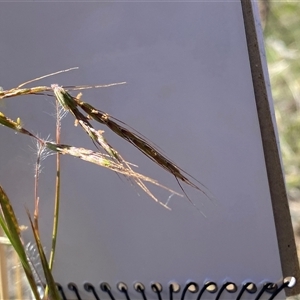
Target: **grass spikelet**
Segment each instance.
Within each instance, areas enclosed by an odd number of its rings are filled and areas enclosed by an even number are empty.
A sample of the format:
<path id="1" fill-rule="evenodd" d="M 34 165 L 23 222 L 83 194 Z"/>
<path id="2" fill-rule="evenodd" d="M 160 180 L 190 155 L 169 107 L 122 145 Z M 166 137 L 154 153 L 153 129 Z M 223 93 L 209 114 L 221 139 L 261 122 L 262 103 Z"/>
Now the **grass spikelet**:
<path id="1" fill-rule="evenodd" d="M 58 152 L 63 155 L 69 155 L 94 164 L 107 168 L 120 174 L 127 176 L 136 180 L 141 180 L 155 185 L 165 189 L 175 195 L 182 196 L 182 195 L 166 187 L 159 183 L 155 180 L 125 167 L 121 164 L 112 160 L 110 156 L 84 148 L 79 148 L 67 145 L 51 143 L 52 142 L 45 142 L 46 147 L 53 151 Z M 159 201 L 153 196 L 149 195 L 153 198 L 154 197 L 156 202 L 158 202 L 165 207 L 166 205 Z M 169 207 L 166 208 L 171 209 Z"/>

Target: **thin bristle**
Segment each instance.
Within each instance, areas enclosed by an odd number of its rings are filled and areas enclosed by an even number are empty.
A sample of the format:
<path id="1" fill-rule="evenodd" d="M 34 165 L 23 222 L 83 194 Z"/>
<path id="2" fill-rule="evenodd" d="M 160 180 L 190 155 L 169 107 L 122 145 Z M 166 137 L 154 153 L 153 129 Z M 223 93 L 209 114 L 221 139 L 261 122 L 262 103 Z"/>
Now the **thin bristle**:
<path id="1" fill-rule="evenodd" d="M 71 71 L 72 70 L 78 69 L 78 67 L 74 67 L 67 69 L 58 71 L 56 72 L 45 75 L 42 76 L 28 81 L 21 84 L 16 88 L 21 88 L 21 87 L 30 83 L 33 82 L 46 78 L 52 76 L 62 73 Z"/>

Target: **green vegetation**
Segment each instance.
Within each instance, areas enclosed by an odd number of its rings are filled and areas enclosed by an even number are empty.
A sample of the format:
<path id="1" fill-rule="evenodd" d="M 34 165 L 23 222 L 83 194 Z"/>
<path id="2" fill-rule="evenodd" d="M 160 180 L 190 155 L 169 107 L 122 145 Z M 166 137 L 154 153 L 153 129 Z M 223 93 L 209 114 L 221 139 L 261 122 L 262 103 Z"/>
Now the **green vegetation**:
<path id="1" fill-rule="evenodd" d="M 271 1 L 269 4 L 270 11 L 265 14 L 265 26 L 264 30 L 266 51 L 273 97 L 275 104 L 277 122 L 279 131 L 281 148 L 288 192 L 291 201 L 300 199 L 300 141 L 299 137 L 300 131 L 300 53 L 300 21 L 299 17 L 300 13 L 300 2 L 294 2 L 290 3 L 284 2 Z M 261 1 L 263 4 L 267 9 L 268 1 Z M 268 12 L 268 9 L 263 10 Z"/>

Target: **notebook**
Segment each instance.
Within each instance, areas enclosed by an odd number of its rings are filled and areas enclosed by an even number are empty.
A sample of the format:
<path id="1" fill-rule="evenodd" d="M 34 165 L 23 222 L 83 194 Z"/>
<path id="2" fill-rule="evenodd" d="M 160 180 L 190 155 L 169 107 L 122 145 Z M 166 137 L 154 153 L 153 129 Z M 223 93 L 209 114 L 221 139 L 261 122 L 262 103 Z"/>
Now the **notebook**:
<path id="1" fill-rule="evenodd" d="M 278 140 L 259 20 L 256 4 L 249 1 L 195 2 L 139 1 L 100 1 L 96 3 L 3 3 L 0 35 L 3 42 L 1 57 L 1 86 L 9 88 L 29 79 L 77 65 L 79 70 L 44 79 L 38 85 L 49 85 L 56 83 L 63 86 L 85 84 L 103 84 L 126 81 L 126 85 L 83 91 L 82 99 L 134 128 L 158 147 L 167 157 L 200 182 L 194 181 L 204 192 L 182 183 L 183 191 L 174 177 L 104 126 L 95 125 L 126 160 L 137 166 L 132 168 L 183 195 L 182 197 L 150 184 L 146 185 L 160 201 L 169 206 L 171 210 L 164 208 L 127 180 L 108 170 L 71 157 L 62 156 L 62 190 L 57 251 L 54 267 L 54 276 L 63 299 L 149 299 L 281 299 L 299 292 L 299 270 L 281 166 Z M 1 167 L 0 181 L 12 201 L 21 225 L 28 225 L 25 208 L 33 209 L 34 164 L 36 157 L 36 144 L 28 138 L 1 127 L 0 132 L 6 143 L 0 147 Z M 25 127 L 44 138 L 55 139 L 54 98 L 45 96 L 26 96 L 7 100 L 1 103 L 1 110 L 10 118 L 20 117 Z M 50 253 L 55 173 L 55 156 L 51 156 L 43 161 L 39 187 L 40 207 L 40 230 L 46 253 Z M 71 114 L 62 119 L 62 143 L 96 150 L 89 138 L 75 126 Z M 24 234 L 25 242 L 33 241 L 28 229 Z M 17 17 L 14 26 L 7 26 Z"/>

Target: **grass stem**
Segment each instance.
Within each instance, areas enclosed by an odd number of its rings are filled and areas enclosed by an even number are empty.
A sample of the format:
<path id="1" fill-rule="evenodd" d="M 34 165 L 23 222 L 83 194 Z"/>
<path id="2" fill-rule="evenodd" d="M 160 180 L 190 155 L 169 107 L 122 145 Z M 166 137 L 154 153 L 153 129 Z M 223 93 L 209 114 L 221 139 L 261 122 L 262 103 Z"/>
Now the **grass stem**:
<path id="1" fill-rule="evenodd" d="M 50 256 L 49 263 L 49 269 L 52 271 L 55 255 L 56 243 L 57 239 L 58 227 L 59 214 L 60 198 L 61 172 L 60 165 L 60 153 L 56 153 L 56 177 L 55 190 L 54 211 L 53 222 L 52 239 L 52 243 Z M 56 143 L 59 144 L 60 142 L 61 125 L 60 118 L 60 108 L 58 103 L 56 101 Z"/>

